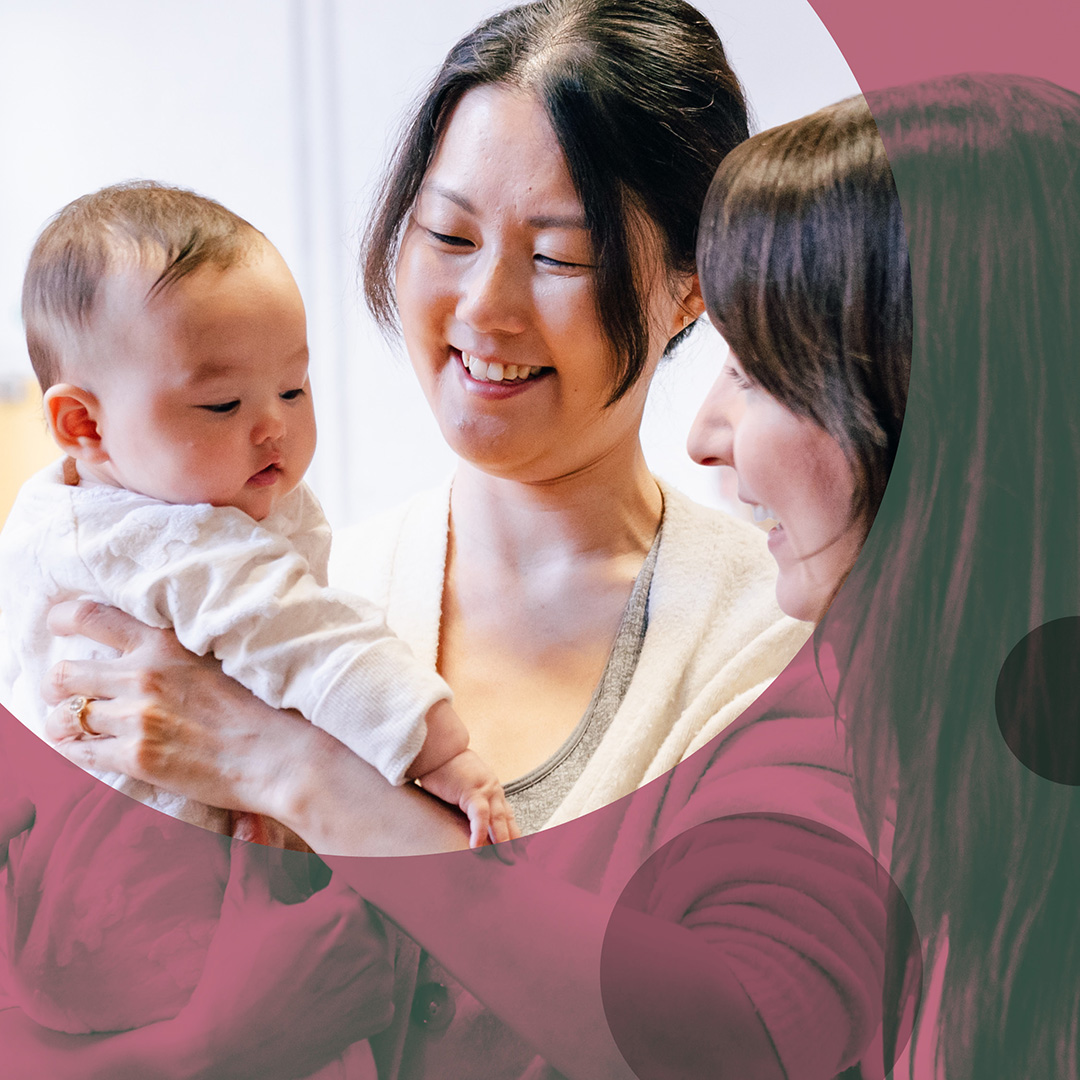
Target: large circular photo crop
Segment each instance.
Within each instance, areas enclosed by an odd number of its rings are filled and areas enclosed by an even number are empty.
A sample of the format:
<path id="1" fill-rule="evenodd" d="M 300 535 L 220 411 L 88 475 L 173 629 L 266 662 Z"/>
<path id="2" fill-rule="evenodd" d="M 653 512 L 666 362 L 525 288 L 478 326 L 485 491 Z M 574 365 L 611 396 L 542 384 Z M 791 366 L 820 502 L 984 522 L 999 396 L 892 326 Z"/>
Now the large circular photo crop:
<path id="1" fill-rule="evenodd" d="M 0 760 L 0 1055 L 14 1074 L 511 1080 L 883 1076 L 1075 1077 L 1080 1026 L 1080 932 L 1076 930 L 1075 624 L 1080 613 L 1080 447 L 1076 438 L 1077 120 L 1076 14 L 1051 4 L 994 18 L 960 0 L 872 9 L 850 0 L 701 3 L 747 93 L 753 135 L 864 90 L 890 161 L 911 247 L 912 394 L 892 476 L 873 525 L 859 516 L 874 485 L 851 436 L 887 427 L 865 392 L 876 353 L 846 338 L 844 393 L 805 363 L 817 340 L 788 335 L 796 388 L 759 379 L 747 336 L 736 357 L 707 323 L 692 275 L 648 229 L 664 216 L 660 199 L 629 247 L 648 299 L 644 334 L 682 340 L 656 363 L 634 466 L 633 515 L 616 513 L 626 473 L 596 463 L 554 478 L 492 456 L 501 492 L 534 495 L 582 473 L 575 557 L 630 521 L 606 593 L 570 573 L 537 515 L 509 559 L 520 501 L 496 499 L 471 518 L 463 494 L 483 455 L 457 467 L 445 430 L 567 454 L 588 434 L 635 430 L 635 396 L 587 411 L 608 370 L 585 354 L 612 327 L 572 288 L 597 270 L 587 253 L 507 243 L 563 229 L 580 245 L 588 149 L 547 169 L 563 135 L 535 106 L 463 139 L 443 128 L 421 173 L 438 181 L 438 222 L 406 206 L 414 319 L 437 331 L 485 413 L 450 412 L 364 310 L 358 269 L 364 221 L 408 113 L 453 42 L 500 6 L 485 2 L 242 0 L 146 6 L 133 0 L 11 0 L 0 11 L 0 131 L 16 163 L 0 181 L 0 523 L 24 483 L 56 456 L 27 356 L 18 302 L 27 255 L 41 226 L 71 199 L 117 181 L 150 177 L 216 198 L 264 232 L 291 269 L 307 310 L 311 387 L 290 376 L 268 396 L 271 414 L 311 390 L 320 440 L 308 478 L 337 537 L 330 581 L 373 599 L 423 667 L 446 674 L 479 760 L 508 785 L 525 838 L 472 852 L 459 810 L 433 802 L 446 778 L 360 763 L 347 723 L 382 723 L 404 680 L 393 674 L 329 736 L 268 707 L 167 637 L 100 610 L 70 605 L 29 630 L 1 609 Z M 759 455 L 808 430 L 834 440 L 864 552 L 816 632 L 780 615 L 771 581 L 820 458 L 755 473 L 743 430 L 772 394 L 802 426 L 757 429 Z M 36 603 L 62 526 L 20 545 L 3 587 Z M 15 648 L 55 649 L 50 630 L 97 640 L 43 684 L 19 671 Z M 169 523 L 109 549 L 140 575 L 184 547 Z M 528 392 L 566 386 L 523 441 L 495 410 Z M 824 321 L 843 328 L 862 303 L 879 315 L 890 299 L 846 290 Z M 493 615 L 481 636 L 453 635 L 455 620 L 478 596 Z M 708 395 L 714 440 L 688 458 L 685 436 Z M 236 411 L 243 395 L 233 389 L 193 405 L 207 424 Z M 791 407 L 814 396 L 861 403 L 858 419 Z M 539 330 L 519 366 L 491 345 Z M 665 18 L 677 0 L 626 0 L 644 20 Z M 532 685 L 520 677 L 543 667 L 542 629 L 564 649 Z M 265 664 L 269 697 L 296 672 L 283 660 Z M 645 127 L 613 148 L 620 162 L 650 146 Z M 423 701 L 408 760 L 437 723 Z M 481 684 L 503 688 L 498 710 L 473 709 Z M 96 402 L 81 401 L 72 437 L 85 439 Z M 204 602 L 220 584 L 211 572 L 182 601 Z M 825 241 L 808 243 L 795 263 L 828 262 Z M 471 306 L 447 302 L 447 281 L 473 289 Z M 453 575 L 464 565 L 485 588 L 469 594 Z M 251 469 L 268 485 L 282 465 L 271 457 Z M 323 624 L 312 617 L 287 637 L 315 639 Z M 311 558 L 324 560 L 329 535 L 320 521 Z M 830 266 L 850 272 L 846 233 Z M 644 69 L 621 93 L 662 82 Z M 431 351 L 415 322 L 405 344 Z M 63 733 L 70 762 L 45 744 Z"/>

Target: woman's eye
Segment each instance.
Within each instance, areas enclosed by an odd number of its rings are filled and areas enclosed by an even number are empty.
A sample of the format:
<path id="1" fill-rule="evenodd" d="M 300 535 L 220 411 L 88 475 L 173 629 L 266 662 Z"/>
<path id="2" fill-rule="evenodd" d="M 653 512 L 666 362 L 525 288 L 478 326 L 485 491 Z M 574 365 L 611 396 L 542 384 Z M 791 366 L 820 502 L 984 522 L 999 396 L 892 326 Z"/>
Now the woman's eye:
<path id="1" fill-rule="evenodd" d="M 227 414 L 236 410 L 240 405 L 239 399 L 227 402 L 200 406 L 203 410 L 217 414 Z"/>
<path id="2" fill-rule="evenodd" d="M 305 392 L 304 387 L 294 389 L 281 393 L 280 397 L 284 400 L 289 401 L 295 400 L 303 396 Z"/>
<path id="3" fill-rule="evenodd" d="M 443 234 L 430 229 L 425 230 L 432 239 L 441 244 L 456 248 L 464 248 L 473 246 L 471 241 L 465 238 L 448 234 Z"/>
<path id="4" fill-rule="evenodd" d="M 580 268 L 583 264 L 555 258 L 541 253 L 534 254 L 534 260 L 542 265 L 550 266 L 558 268 Z"/>

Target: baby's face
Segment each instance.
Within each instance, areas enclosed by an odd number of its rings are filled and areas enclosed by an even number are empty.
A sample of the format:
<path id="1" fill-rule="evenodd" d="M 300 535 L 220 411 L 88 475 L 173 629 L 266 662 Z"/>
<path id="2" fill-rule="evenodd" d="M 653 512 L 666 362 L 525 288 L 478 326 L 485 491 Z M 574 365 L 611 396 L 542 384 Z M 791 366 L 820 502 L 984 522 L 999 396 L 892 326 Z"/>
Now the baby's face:
<path id="1" fill-rule="evenodd" d="M 96 470 L 112 483 L 167 502 L 234 506 L 260 521 L 300 482 L 311 461 L 317 439 L 309 384 L 305 312 L 299 291 L 285 263 L 273 247 L 262 240 L 243 262 L 226 270 L 210 265 L 201 267 L 146 302 L 147 272 L 137 270 L 108 282 L 102 319 L 102 377 L 94 390 L 100 405 L 99 431 L 108 460 Z"/>

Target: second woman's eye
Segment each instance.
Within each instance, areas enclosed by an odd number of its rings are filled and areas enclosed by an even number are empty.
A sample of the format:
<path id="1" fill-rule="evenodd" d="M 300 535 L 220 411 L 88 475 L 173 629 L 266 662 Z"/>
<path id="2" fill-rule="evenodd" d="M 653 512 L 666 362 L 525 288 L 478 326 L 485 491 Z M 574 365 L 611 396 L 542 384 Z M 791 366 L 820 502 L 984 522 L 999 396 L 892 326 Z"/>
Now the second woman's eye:
<path id="1" fill-rule="evenodd" d="M 749 389 L 753 386 L 752 382 L 739 367 L 729 362 L 726 366 L 726 373 L 733 383 L 740 389 Z"/>
<path id="2" fill-rule="evenodd" d="M 217 414 L 227 414 L 232 412 L 239 408 L 240 404 L 239 399 L 226 402 L 200 406 L 203 410 Z"/>

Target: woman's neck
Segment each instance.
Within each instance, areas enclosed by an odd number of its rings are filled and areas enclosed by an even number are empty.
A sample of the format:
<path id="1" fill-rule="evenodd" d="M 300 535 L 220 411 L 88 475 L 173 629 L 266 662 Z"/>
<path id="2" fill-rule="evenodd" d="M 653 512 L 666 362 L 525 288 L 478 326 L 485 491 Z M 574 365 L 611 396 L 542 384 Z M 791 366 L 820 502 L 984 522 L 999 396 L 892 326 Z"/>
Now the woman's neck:
<path id="1" fill-rule="evenodd" d="M 457 470 L 451 496 L 452 534 L 455 548 L 471 561 L 479 560 L 507 571 L 523 573 L 562 562 L 640 556 L 647 554 L 659 526 L 663 503 L 661 493 L 644 460 L 640 444 L 635 444 L 632 454 L 609 457 L 573 474 L 541 482 L 528 482 L 493 476 L 463 461 Z"/>
<path id="2" fill-rule="evenodd" d="M 605 668 L 630 592 L 656 534 L 662 511 L 662 496 L 635 441 L 632 454 L 611 455 L 585 470 L 540 484 L 495 477 L 465 463 L 458 471 L 451 494 L 451 523 L 440 629 L 439 669 L 455 691 L 455 706 L 470 732 L 471 745 L 505 780 L 521 776 L 550 758 L 577 727 Z"/>

